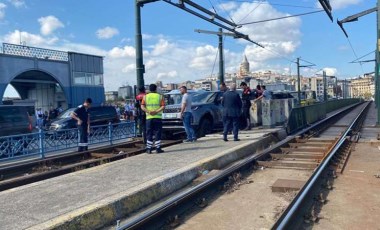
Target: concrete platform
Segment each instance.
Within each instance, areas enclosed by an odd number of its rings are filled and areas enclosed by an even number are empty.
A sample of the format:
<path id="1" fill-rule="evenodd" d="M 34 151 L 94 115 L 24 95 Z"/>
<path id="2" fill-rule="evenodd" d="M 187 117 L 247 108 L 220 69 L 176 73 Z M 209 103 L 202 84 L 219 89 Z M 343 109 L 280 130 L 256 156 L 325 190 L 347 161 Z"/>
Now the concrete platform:
<path id="1" fill-rule="evenodd" d="M 194 143 L 186 143 L 166 148 L 164 154 L 144 154 L 58 177 L 9 190 L 0 193 L 0 229 L 95 229 L 105 225 L 114 223 L 119 219 L 183 187 L 199 176 L 205 170 L 219 169 L 237 160 L 261 150 L 278 140 L 287 137 L 283 128 L 275 128 L 273 129 L 256 129 L 239 133 L 240 142 L 234 142 L 230 136 L 230 142 L 224 142 L 219 134 L 211 135 L 200 139 Z"/>
<path id="2" fill-rule="evenodd" d="M 338 178 L 334 181 L 333 188 L 329 193 L 327 198 L 328 200 L 327 204 L 323 206 L 320 215 L 322 217 L 317 224 L 311 228 L 318 230 L 367 229 L 380 229 L 379 221 L 380 217 L 380 141 L 376 143 L 360 143 L 356 144 L 355 148 L 351 154 L 343 174 L 338 174 Z"/>
<path id="3" fill-rule="evenodd" d="M 361 131 L 361 140 L 359 141 L 371 141 L 376 140 L 376 141 L 380 139 L 380 126 L 377 126 L 377 110 L 374 102 L 372 102 L 364 122 L 363 127 Z"/>

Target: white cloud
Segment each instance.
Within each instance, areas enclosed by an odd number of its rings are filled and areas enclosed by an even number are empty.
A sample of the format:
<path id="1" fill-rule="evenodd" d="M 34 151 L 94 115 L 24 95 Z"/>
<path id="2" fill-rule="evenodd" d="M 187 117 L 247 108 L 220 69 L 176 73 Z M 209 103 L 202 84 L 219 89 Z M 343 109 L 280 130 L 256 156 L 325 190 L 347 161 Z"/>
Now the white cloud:
<path id="1" fill-rule="evenodd" d="M 173 79 L 174 79 L 179 76 L 178 75 L 177 71 L 173 70 L 171 71 L 162 73 L 158 73 L 157 76 L 157 80 L 166 80 L 173 81 Z"/>
<path id="2" fill-rule="evenodd" d="M 219 5 L 218 4 L 218 9 L 222 10 L 223 11 L 230 11 L 236 9 L 238 6 L 239 5 L 235 2 L 226 2 L 228 3 L 223 3 Z"/>
<path id="3" fill-rule="evenodd" d="M 154 44 L 153 51 L 151 53 L 152 55 L 157 56 L 162 55 L 167 53 L 174 48 L 175 48 L 175 45 L 170 43 L 168 40 L 163 39 L 159 39 L 159 41 L 155 46 Z"/>
<path id="4" fill-rule="evenodd" d="M 135 64 L 130 64 L 126 66 L 122 69 L 123 74 L 124 73 L 131 73 L 135 72 L 136 66 Z"/>
<path id="5" fill-rule="evenodd" d="M 146 70 L 151 70 L 158 66 L 159 64 L 159 62 L 155 60 L 148 60 L 145 65 Z"/>
<path id="6" fill-rule="evenodd" d="M 209 69 L 212 64 L 214 63 L 218 50 L 217 48 L 210 45 L 205 45 L 207 46 L 200 47 L 196 47 L 195 50 L 195 55 L 191 60 L 189 64 L 190 69 L 191 68 L 195 68 L 200 70 L 204 70 Z"/>
<path id="7" fill-rule="evenodd" d="M 97 37 L 100 39 L 109 39 L 115 36 L 116 35 L 120 34 L 119 33 L 118 29 L 111 27 L 107 27 L 99 29 L 98 29 L 96 33 Z"/>
<path id="8" fill-rule="evenodd" d="M 14 6 L 17 8 L 26 7 L 26 4 L 24 0 L 8 0 L 8 2 L 9 2 Z"/>
<path id="9" fill-rule="evenodd" d="M 123 48 L 115 47 L 111 49 L 108 53 L 108 55 L 112 58 L 120 58 L 131 57 L 135 57 L 135 48 L 131 46 L 126 46 Z"/>
<path id="10" fill-rule="evenodd" d="M 0 2 L 0 20 L 2 20 L 5 16 L 5 9 L 7 6 L 3 3 Z"/>
<path id="11" fill-rule="evenodd" d="M 301 21 L 299 18 L 288 18 L 286 19 L 267 22 L 245 25 L 238 31 L 248 35 L 252 40 L 264 45 L 265 49 L 259 47 L 250 43 L 246 46 L 245 51 L 249 60 L 254 61 L 259 61 L 263 62 L 272 59 L 280 57 L 281 55 L 285 56 L 294 53 L 297 48 L 301 43 L 301 31 L 300 33 Z M 243 3 L 229 15 L 237 21 L 244 20 L 240 23 L 253 22 L 273 18 L 288 16 L 288 14 L 280 12 L 273 8 L 270 4 L 248 3 Z M 243 42 L 243 44 L 247 44 L 247 42 Z"/>
<path id="12" fill-rule="evenodd" d="M 50 16 L 44 17 L 39 18 L 38 21 L 39 22 L 41 26 L 40 30 L 42 35 L 49 35 L 59 28 L 63 28 L 64 26 L 65 25 L 61 22 L 54 16 Z"/>
<path id="13" fill-rule="evenodd" d="M 342 9 L 347 7 L 351 5 L 355 5 L 360 3 L 364 0 L 330 0 L 330 4 L 331 6 L 333 11 L 336 10 Z M 322 7 L 318 1 L 316 4 L 316 5 L 321 8 L 323 8 Z"/>
<path id="14" fill-rule="evenodd" d="M 45 47 L 50 46 L 56 44 L 59 39 L 56 37 L 46 38 L 39 35 L 33 34 L 27 32 L 16 30 L 12 32 L 7 34 L 3 37 L 0 39 L 7 43 L 19 44 L 21 42 L 20 41 L 27 45 L 32 46 Z"/>
<path id="15" fill-rule="evenodd" d="M 154 38 L 153 37 L 153 35 L 147 34 L 142 34 L 142 39 L 147 40 Z"/>
<path id="16" fill-rule="evenodd" d="M 336 68 L 330 67 L 326 67 L 322 69 L 326 72 L 327 77 L 328 76 L 337 76 L 338 71 L 337 70 Z"/>

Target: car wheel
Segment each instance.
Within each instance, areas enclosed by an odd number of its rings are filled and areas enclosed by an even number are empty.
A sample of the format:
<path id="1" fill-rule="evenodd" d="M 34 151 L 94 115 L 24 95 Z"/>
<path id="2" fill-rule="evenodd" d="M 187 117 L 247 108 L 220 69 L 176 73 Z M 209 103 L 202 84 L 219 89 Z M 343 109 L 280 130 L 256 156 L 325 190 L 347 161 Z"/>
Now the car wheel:
<path id="1" fill-rule="evenodd" d="M 205 118 L 203 119 L 202 119 L 199 126 L 197 130 L 197 137 L 202 137 L 206 135 L 211 133 L 212 131 L 212 123 L 209 118 Z"/>

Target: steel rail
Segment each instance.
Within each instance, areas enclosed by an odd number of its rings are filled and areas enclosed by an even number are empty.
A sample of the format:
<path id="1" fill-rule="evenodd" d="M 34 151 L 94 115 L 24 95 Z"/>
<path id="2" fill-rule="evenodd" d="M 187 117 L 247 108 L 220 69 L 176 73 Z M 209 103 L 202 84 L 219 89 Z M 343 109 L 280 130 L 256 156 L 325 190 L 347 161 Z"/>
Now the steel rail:
<path id="1" fill-rule="evenodd" d="M 179 204 L 183 202 L 222 180 L 226 177 L 243 168 L 250 165 L 259 159 L 267 155 L 276 149 L 280 148 L 283 145 L 293 140 L 298 136 L 303 134 L 319 126 L 324 123 L 329 121 L 360 104 L 360 102 L 349 107 L 344 110 L 336 112 L 331 116 L 320 121 L 300 131 L 293 135 L 289 136 L 283 140 L 268 148 L 259 153 L 253 155 L 239 161 L 223 170 L 219 173 L 214 176 L 209 178 L 203 182 L 172 197 L 171 197 L 161 204 L 153 208 L 146 211 L 142 214 L 135 217 L 133 217 L 124 224 L 116 227 L 116 230 L 133 229 L 137 229 L 170 209 L 175 207 Z"/>
<path id="2" fill-rule="evenodd" d="M 280 230 L 285 229 L 293 229 L 291 226 L 295 225 L 296 223 L 295 219 L 299 216 L 300 212 L 303 207 L 304 202 L 309 198 L 311 198 L 307 196 L 312 192 L 312 189 L 324 171 L 329 165 L 331 160 L 345 141 L 346 138 L 359 119 L 364 115 L 364 111 L 369 108 L 370 103 L 366 103 L 368 104 L 363 108 L 350 125 L 337 141 L 336 144 L 325 159 L 317 168 L 310 178 L 304 186 L 302 190 L 298 193 L 296 197 L 284 212 L 278 220 L 272 227 L 272 229 Z"/>
<path id="3" fill-rule="evenodd" d="M 0 181 L 0 192 L 9 189 L 32 183 L 51 178 L 70 173 L 83 169 L 95 167 L 105 163 L 116 161 L 146 152 L 144 149 L 134 149 L 134 144 L 144 143 L 140 140 L 117 144 L 118 145 L 99 147 L 85 152 L 64 154 L 41 160 L 14 165 L 6 168 L 0 168 L 0 176 L 10 177 Z M 119 154 L 110 154 L 107 156 L 99 158 L 82 160 L 84 159 L 80 159 L 86 155 L 90 157 L 92 152 L 95 153 L 102 150 L 108 151 L 116 148 L 130 148 L 131 151 Z M 60 162 L 66 162 L 64 161 L 70 162 L 62 166 L 48 171 L 31 173 L 33 168 L 45 165 L 59 165 Z M 167 143 L 163 143 L 162 146 L 165 147 L 177 144 L 182 143 L 182 139 L 177 141 L 171 141 Z"/>

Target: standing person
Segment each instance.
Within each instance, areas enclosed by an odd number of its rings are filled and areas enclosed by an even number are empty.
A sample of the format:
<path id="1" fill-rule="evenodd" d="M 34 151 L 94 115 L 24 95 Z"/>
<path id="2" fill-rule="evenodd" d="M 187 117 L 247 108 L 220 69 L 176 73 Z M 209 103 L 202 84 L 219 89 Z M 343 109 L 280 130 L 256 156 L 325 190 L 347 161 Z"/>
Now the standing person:
<path id="1" fill-rule="evenodd" d="M 48 122 L 49 112 L 47 111 L 45 111 L 43 115 L 43 123 L 42 127 L 45 128 L 46 128 L 47 122 Z"/>
<path id="2" fill-rule="evenodd" d="M 129 106 L 130 114 L 130 121 L 134 121 L 136 114 L 135 110 L 135 106 L 133 102 L 130 102 Z"/>
<path id="3" fill-rule="evenodd" d="M 139 130 L 140 131 L 143 139 L 144 144 L 146 144 L 146 115 L 144 111 L 143 111 L 141 107 L 142 101 L 145 95 L 146 95 L 145 88 L 146 87 L 140 87 L 139 89 L 139 93 L 136 97 L 136 104 L 135 106 L 136 110 L 137 122 Z"/>
<path id="4" fill-rule="evenodd" d="M 262 94 L 262 90 L 260 85 L 257 85 L 256 88 L 255 93 L 256 91 L 256 98 L 260 97 Z"/>
<path id="5" fill-rule="evenodd" d="M 41 129 L 43 125 L 43 118 L 44 112 L 43 114 L 42 108 L 38 108 L 36 112 L 36 118 L 37 124 L 37 128 Z"/>
<path id="6" fill-rule="evenodd" d="M 181 110 L 181 117 L 183 120 L 183 124 L 187 135 L 187 139 L 183 141 L 186 143 L 191 142 L 195 142 L 196 140 L 195 134 L 193 129 L 191 125 L 192 115 L 191 111 L 192 101 L 191 94 L 190 96 L 187 92 L 187 87 L 185 86 L 181 86 L 180 89 L 180 91 L 183 96 L 182 95 Z"/>
<path id="7" fill-rule="evenodd" d="M 58 111 L 56 109 L 55 110 L 53 106 L 51 106 L 49 111 L 48 120 L 49 121 L 53 120 L 54 119 L 58 116 Z"/>
<path id="8" fill-rule="evenodd" d="M 262 88 L 262 95 L 255 99 L 255 101 L 258 100 L 262 99 L 262 98 L 266 100 L 268 100 L 272 99 L 272 92 L 270 90 L 266 90 L 266 86 L 263 85 L 261 88 Z"/>
<path id="9" fill-rule="evenodd" d="M 124 120 L 129 121 L 130 117 L 130 107 L 128 103 L 126 101 L 124 111 L 125 116 L 124 114 L 125 118 L 126 119 Z"/>
<path id="10" fill-rule="evenodd" d="M 238 128 L 239 117 L 241 113 L 242 106 L 242 102 L 239 95 L 236 91 L 236 84 L 232 84 L 229 91 L 225 92 L 223 96 L 222 104 L 223 108 L 223 123 L 224 127 L 223 134 L 223 139 L 224 141 L 228 141 L 227 136 L 229 128 L 232 122 L 233 126 L 234 141 L 240 141 L 240 139 L 238 139 L 238 134 L 239 126 Z"/>
<path id="11" fill-rule="evenodd" d="M 141 105 L 142 110 L 146 113 L 146 121 L 147 143 L 147 148 L 146 152 L 149 154 L 152 153 L 153 139 L 153 134 L 155 137 L 155 145 L 157 153 L 161 153 L 165 152 L 161 148 L 161 143 L 162 121 L 162 112 L 165 107 L 164 97 L 156 92 L 158 86 L 152 83 L 149 87 L 150 93 L 145 95 L 143 98 Z"/>
<path id="12" fill-rule="evenodd" d="M 224 93 L 224 91 L 225 93 L 228 89 L 225 83 L 224 82 L 220 84 L 220 91 Z"/>
<path id="13" fill-rule="evenodd" d="M 90 122 L 89 111 L 88 111 L 91 106 L 92 100 L 91 98 L 87 98 L 82 105 L 78 106 L 71 114 L 71 117 L 76 120 L 77 120 L 77 125 L 79 132 L 80 138 L 78 146 L 78 152 L 87 151 L 88 149 L 88 136 L 90 132 Z"/>
<path id="14" fill-rule="evenodd" d="M 242 97 L 242 105 L 243 111 L 242 116 L 244 124 L 243 122 L 243 124 L 245 128 L 242 130 L 251 130 L 250 107 L 251 109 L 251 100 L 253 93 L 250 88 L 249 88 L 245 82 L 241 82 L 240 86 L 243 90 Z"/>
<path id="15" fill-rule="evenodd" d="M 63 111 L 62 105 L 60 104 L 56 110 L 57 110 L 57 115 L 60 115 Z"/>

